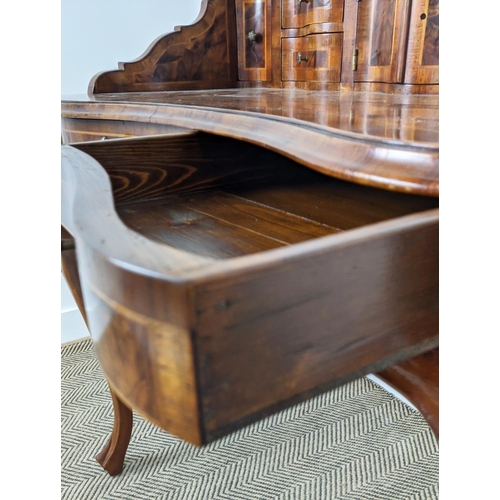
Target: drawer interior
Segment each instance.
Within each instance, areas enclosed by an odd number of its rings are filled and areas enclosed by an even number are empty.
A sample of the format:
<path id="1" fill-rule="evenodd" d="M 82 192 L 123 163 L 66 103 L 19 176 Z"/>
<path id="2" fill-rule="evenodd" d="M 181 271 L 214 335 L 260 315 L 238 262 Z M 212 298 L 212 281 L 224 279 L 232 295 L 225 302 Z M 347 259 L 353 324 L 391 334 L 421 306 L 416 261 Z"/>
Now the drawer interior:
<path id="1" fill-rule="evenodd" d="M 119 217 L 128 227 L 150 239 L 202 256 L 217 259 L 225 259 L 272 249 L 340 232 L 385 220 L 438 207 L 438 199 L 391 192 L 350 183 L 323 175 L 269 150 L 239 141 L 203 133 L 194 133 L 170 137 L 157 137 L 84 143 L 74 146 L 93 156 L 107 171 L 112 183 L 115 206 Z"/>

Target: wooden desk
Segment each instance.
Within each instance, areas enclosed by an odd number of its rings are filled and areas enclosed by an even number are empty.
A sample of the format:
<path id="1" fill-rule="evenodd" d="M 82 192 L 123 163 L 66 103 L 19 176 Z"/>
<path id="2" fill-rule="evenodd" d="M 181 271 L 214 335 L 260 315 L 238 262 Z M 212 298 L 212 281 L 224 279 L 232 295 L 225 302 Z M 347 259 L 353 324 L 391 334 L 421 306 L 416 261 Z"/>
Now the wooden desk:
<path id="1" fill-rule="evenodd" d="M 242 2 L 208 0 L 197 24 L 157 40 L 140 60 L 92 79 L 90 96 L 67 97 L 62 104 L 63 147 L 62 224 L 75 237 L 78 272 L 67 273 L 82 304 L 101 365 L 111 387 L 116 411 L 115 432 L 99 460 L 111 475 L 121 470 L 131 428 L 131 408 L 180 438 L 201 445 L 278 410 L 367 373 L 391 369 L 386 378 L 394 383 L 394 365 L 436 349 L 438 342 L 438 100 L 431 70 L 428 82 L 403 81 L 415 68 L 403 70 L 399 59 L 391 72 L 365 71 L 374 82 L 356 82 L 356 69 L 301 74 L 303 61 L 297 61 L 296 80 L 277 79 L 289 57 L 276 51 L 293 35 L 308 41 L 303 49 L 309 69 L 318 68 L 322 48 L 310 36 L 337 29 L 342 43 L 338 57 L 343 61 L 352 48 L 350 41 L 364 38 L 359 19 L 352 16 L 357 2 L 345 1 L 343 22 L 314 17 L 312 7 L 296 19 L 313 15 L 313 24 L 276 30 L 276 2 L 260 2 L 263 12 L 230 21 L 244 11 Z M 248 39 L 249 22 L 261 27 L 268 45 Z M 186 70 L 202 41 L 205 48 L 195 72 Z M 392 13 L 408 28 L 409 2 L 399 3 L 408 9 Z M 249 67 L 247 49 L 265 60 L 258 68 Z M 402 37 L 417 36 L 407 28 Z"/>

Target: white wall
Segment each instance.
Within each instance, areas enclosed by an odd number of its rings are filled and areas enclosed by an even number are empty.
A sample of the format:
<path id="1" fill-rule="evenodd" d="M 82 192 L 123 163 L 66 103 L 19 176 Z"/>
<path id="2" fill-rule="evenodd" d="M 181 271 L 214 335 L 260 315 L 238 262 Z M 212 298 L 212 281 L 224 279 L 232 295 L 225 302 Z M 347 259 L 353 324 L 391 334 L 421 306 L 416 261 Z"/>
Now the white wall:
<path id="1" fill-rule="evenodd" d="M 152 41 L 162 34 L 173 32 L 174 26 L 192 24 L 200 12 L 201 0 L 61 0 L 61 95 L 85 94 L 90 80 L 96 73 L 117 68 L 117 63 L 131 61 L 142 55 Z"/>
<path id="2" fill-rule="evenodd" d="M 61 95 L 86 94 L 89 82 L 94 75 L 102 71 L 116 69 L 119 61 L 125 62 L 133 60 L 140 56 L 157 37 L 163 34 L 172 32 L 177 25 L 189 25 L 197 18 L 201 7 L 201 0 L 61 0 Z M 61 343 L 88 336 L 88 332 L 67 285 L 61 276 Z"/>

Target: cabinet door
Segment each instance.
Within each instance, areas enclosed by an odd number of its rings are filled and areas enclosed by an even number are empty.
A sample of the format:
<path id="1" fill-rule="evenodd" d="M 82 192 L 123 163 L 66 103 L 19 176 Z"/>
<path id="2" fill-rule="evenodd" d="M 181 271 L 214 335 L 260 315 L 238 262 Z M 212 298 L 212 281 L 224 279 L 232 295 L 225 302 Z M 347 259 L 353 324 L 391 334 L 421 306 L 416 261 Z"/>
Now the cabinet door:
<path id="1" fill-rule="evenodd" d="M 271 0 L 237 0 L 236 4 L 237 24 L 237 30 L 239 61 L 238 75 L 240 80 L 265 81 L 270 81 L 272 76 L 271 55 Z"/>
<path id="2" fill-rule="evenodd" d="M 356 44 L 358 52 L 357 68 L 354 74 L 354 82 L 370 82 L 403 83 L 406 46 L 408 28 L 410 0 L 361 0 L 358 5 L 358 14 Z"/>
<path id="3" fill-rule="evenodd" d="M 342 22 L 343 18 L 343 12 L 344 0 L 282 0 L 282 28 L 300 28 L 310 24 L 332 22 Z"/>
<path id="4" fill-rule="evenodd" d="M 420 84 L 439 84 L 439 0 L 413 0 L 410 23 L 407 60 L 405 76 L 405 83 Z"/>

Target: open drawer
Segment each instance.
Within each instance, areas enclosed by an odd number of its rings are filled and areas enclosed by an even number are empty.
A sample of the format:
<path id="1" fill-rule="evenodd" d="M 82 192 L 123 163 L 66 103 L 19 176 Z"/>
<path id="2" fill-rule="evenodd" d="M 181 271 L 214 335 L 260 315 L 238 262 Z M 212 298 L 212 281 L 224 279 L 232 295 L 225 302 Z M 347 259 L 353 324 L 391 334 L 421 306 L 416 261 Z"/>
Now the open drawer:
<path id="1" fill-rule="evenodd" d="M 261 417 L 366 373 L 374 372 L 438 346 L 438 200 L 361 186 L 322 175 L 270 150 L 232 139 L 201 133 L 185 134 L 92 142 L 63 146 L 62 224 L 74 236 L 87 317 L 99 361 L 111 386 L 128 405 L 164 429 L 194 444 L 203 444 Z"/>

